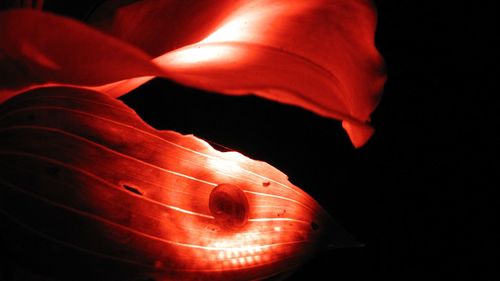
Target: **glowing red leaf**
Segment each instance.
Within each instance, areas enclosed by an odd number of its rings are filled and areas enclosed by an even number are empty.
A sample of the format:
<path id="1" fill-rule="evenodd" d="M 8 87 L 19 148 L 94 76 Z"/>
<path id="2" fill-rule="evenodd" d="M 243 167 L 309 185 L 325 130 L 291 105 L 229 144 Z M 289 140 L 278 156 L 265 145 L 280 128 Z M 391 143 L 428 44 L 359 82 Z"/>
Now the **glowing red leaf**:
<path id="1" fill-rule="evenodd" d="M 266 1 L 236 1 L 237 5 L 230 6 L 228 11 L 227 4 L 223 2 L 225 17 L 213 31 L 196 43 L 158 57 L 155 61 L 168 72 L 167 77 L 188 85 L 228 94 L 254 94 L 277 101 L 302 107 L 328 117 L 344 120 L 344 126 L 355 146 L 362 146 L 372 134 L 372 129 L 367 123 L 379 99 L 385 79 L 382 60 L 374 45 L 374 35 L 376 20 L 374 8 L 370 1 L 323 0 L 301 1 L 270 0 Z M 167 21 L 166 25 L 160 27 L 161 17 L 152 17 L 148 14 L 133 11 L 151 8 L 163 11 L 169 8 L 172 1 L 144 1 L 122 9 L 116 15 L 113 27 L 121 38 L 137 44 L 155 55 L 159 52 L 156 43 L 143 39 L 142 33 L 153 29 L 160 41 L 178 42 L 178 34 L 169 32 L 168 27 L 179 20 L 181 29 L 191 30 L 194 26 L 201 27 L 198 37 L 211 29 L 216 21 L 205 19 L 212 10 L 190 9 L 188 17 L 196 20 L 186 21 L 182 12 Z M 143 81 L 131 81 L 129 87 L 122 84 L 118 88 L 104 89 L 116 96 L 130 90 Z M 192 37 L 182 43 L 193 41 Z M 178 5 L 174 5 L 173 10 L 177 11 Z M 171 51 L 171 45 L 164 50 Z"/>
<path id="2" fill-rule="evenodd" d="M 156 76 L 163 76 L 185 84 L 221 93 L 239 95 L 251 93 L 280 102 L 299 106 L 325 116 L 343 120 L 343 125 L 355 146 L 359 147 L 367 141 L 373 131 L 369 125 L 370 115 L 377 104 L 385 79 L 382 60 L 374 46 L 375 12 L 370 1 L 320 0 L 300 1 L 272 0 L 250 1 L 187 1 L 158 0 L 140 2 L 118 9 L 112 19 L 98 21 L 97 25 L 104 30 L 143 49 L 156 57 L 153 61 L 163 72 L 156 69 L 143 54 L 127 45 L 70 20 L 35 12 L 15 11 L 1 13 L 0 39 L 8 44 L 2 48 L 3 56 L 0 70 L 14 76 L 6 85 L 14 86 L 50 82 L 86 86 L 114 82 L 94 88 L 115 97 L 122 95 Z M 28 42 L 28 51 L 19 51 L 24 42 Z M 5 97 L 13 94 L 2 85 Z M 127 77 L 140 77 L 123 81 L 116 81 Z"/>
<path id="3" fill-rule="evenodd" d="M 258 280 L 291 270 L 302 263 L 323 246 L 329 233 L 330 218 L 310 196 L 289 182 L 284 174 L 266 163 L 252 160 L 236 152 L 219 152 L 203 141 L 193 136 L 184 136 L 172 131 L 158 131 L 145 124 L 134 112 L 119 101 L 96 92 L 73 88 L 47 88 L 29 91 L 6 102 L 0 109 L 0 221 L 4 246 L 12 252 L 34 262 L 64 280 L 145 280 L 151 278 L 158 280 Z"/>
<path id="4" fill-rule="evenodd" d="M 89 21 L 94 26 L 113 36 L 135 45 L 154 57 L 165 54 L 165 53 L 197 42 L 202 40 L 216 30 L 219 25 L 229 16 L 232 11 L 240 5 L 239 0 L 207 0 L 199 1 L 159 0 L 148 1 L 138 1 L 132 4 L 118 8 L 114 7 L 118 1 L 111 1 L 105 2 L 94 11 Z"/>
<path id="5" fill-rule="evenodd" d="M 24 88 L 32 86 L 50 83 L 83 85 L 87 86 L 100 85 L 128 78 L 147 75 L 158 75 L 162 72 L 150 61 L 150 57 L 138 49 L 119 40 L 113 38 L 76 21 L 51 14 L 30 10 L 8 10 L 0 13 L 0 103 Z"/>

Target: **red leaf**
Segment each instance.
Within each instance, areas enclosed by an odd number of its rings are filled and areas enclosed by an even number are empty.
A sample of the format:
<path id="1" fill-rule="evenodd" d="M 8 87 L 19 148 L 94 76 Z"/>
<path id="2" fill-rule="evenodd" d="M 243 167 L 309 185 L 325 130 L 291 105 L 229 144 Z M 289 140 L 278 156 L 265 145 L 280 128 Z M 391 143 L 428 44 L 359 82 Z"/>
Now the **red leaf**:
<path id="1" fill-rule="evenodd" d="M 344 120 L 344 126 L 356 147 L 363 145 L 374 132 L 367 122 L 379 99 L 385 79 L 383 61 L 373 44 L 376 19 L 375 11 L 370 1 L 289 1 L 271 0 L 267 1 L 241 1 L 231 6 L 228 14 L 226 3 L 222 4 L 225 17 L 218 27 L 197 43 L 166 53 L 154 60 L 168 73 L 167 77 L 188 85 L 228 94 L 246 94 L 251 93 L 280 102 L 300 106 L 324 116 Z M 112 28 L 119 37 L 136 44 L 154 54 L 159 53 L 155 39 L 168 51 L 179 42 L 178 33 L 170 33 L 170 26 L 180 21 L 179 28 L 190 31 L 195 27 L 201 28 L 195 37 L 187 37 L 183 43 L 189 43 L 212 28 L 219 18 L 206 20 L 213 10 L 199 9 L 192 3 L 187 15 L 182 13 L 185 7 L 181 7 L 179 14 L 167 20 L 143 12 L 149 9 L 163 11 L 171 7 L 170 14 L 185 3 L 170 7 L 171 1 L 144 1 L 122 9 L 117 14 Z M 139 80 L 123 82 L 116 88 L 100 88 L 115 96 L 119 96 L 144 82 Z M 152 31 L 156 34 L 145 39 L 143 35 Z M 164 40 L 170 41 L 173 45 L 165 45 Z"/>
<path id="2" fill-rule="evenodd" d="M 374 131 L 369 125 L 370 114 L 377 105 L 385 79 L 383 61 L 373 44 L 376 19 L 375 11 L 370 1 L 317 0 L 293 2 L 282 0 L 242 1 L 185 1 L 159 0 L 154 1 L 143 1 L 118 9 L 112 20 L 100 21 L 98 25 L 109 33 L 134 44 L 153 55 L 163 54 L 153 60 L 164 72 L 159 72 L 131 47 L 88 29 L 72 21 L 32 12 L 24 16 L 40 21 L 46 17 L 52 21 L 66 21 L 72 25 L 62 28 L 50 26 L 53 40 L 45 40 L 45 32 L 24 33 L 13 38 L 18 41 L 35 41 L 36 50 L 47 60 L 21 54 L 21 75 L 26 67 L 29 71 L 24 79 L 28 81 L 40 80 L 81 85 L 96 85 L 99 79 L 95 76 L 112 83 L 93 88 L 115 97 L 122 95 L 151 79 L 153 75 L 160 75 L 187 85 L 226 94 L 239 95 L 252 93 L 272 100 L 305 108 L 321 115 L 341 120 L 355 147 L 363 145 Z M 78 39 L 67 36 L 62 38 L 57 35 L 69 33 L 71 29 L 87 31 L 88 36 Z M 116 49 L 105 48 L 89 61 L 88 57 L 93 47 L 113 43 Z M 54 59 L 68 67 L 64 73 L 50 69 L 50 63 Z M 79 47 L 77 58 L 68 57 L 68 49 Z M 20 54 L 10 48 L 7 59 Z M 134 53 L 133 59 L 120 52 L 125 50 Z M 139 78 L 116 82 L 124 76 Z M 50 27 L 42 21 L 39 26 L 43 30 Z M 8 28 L 3 28 L 0 36 L 5 36 Z M 191 44 L 178 49 L 171 50 L 186 44 Z M 0 70 L 7 67 L 2 62 Z M 14 45 L 8 37 L 9 46 Z M 20 78 L 11 81 L 19 82 Z"/>
<path id="3" fill-rule="evenodd" d="M 220 152 L 195 136 L 185 136 L 172 131 L 157 131 L 143 122 L 133 111 L 120 101 L 93 91 L 64 87 L 49 87 L 33 90 L 7 101 L 0 109 L 0 223 L 2 229 L 0 244 L 7 253 L 23 257 L 23 262 L 32 262 L 62 280 L 232 280 L 258 280 L 294 269 L 331 241 L 332 220 L 312 197 L 288 181 L 287 176 L 267 163 L 250 159 L 236 152 Z"/>
<path id="4" fill-rule="evenodd" d="M 213 32 L 234 9 L 238 7 L 240 1 L 230 0 L 209 0 L 197 1 L 159 0 L 139 1 L 123 7 L 122 2 L 131 2 L 126 0 L 105 1 L 91 16 L 89 22 L 94 26 L 118 38 L 128 42 L 140 48 L 152 56 L 156 57 L 172 50 L 200 41 Z"/>
<path id="5" fill-rule="evenodd" d="M 138 49 L 104 34 L 76 21 L 47 13 L 30 10 L 11 10 L 0 13 L 0 66 L 0 103 L 21 90 L 36 85 L 50 83 L 84 85 L 100 85 L 128 78 L 147 75 L 157 75 L 162 72 L 155 65 L 150 62 L 150 57 Z"/>

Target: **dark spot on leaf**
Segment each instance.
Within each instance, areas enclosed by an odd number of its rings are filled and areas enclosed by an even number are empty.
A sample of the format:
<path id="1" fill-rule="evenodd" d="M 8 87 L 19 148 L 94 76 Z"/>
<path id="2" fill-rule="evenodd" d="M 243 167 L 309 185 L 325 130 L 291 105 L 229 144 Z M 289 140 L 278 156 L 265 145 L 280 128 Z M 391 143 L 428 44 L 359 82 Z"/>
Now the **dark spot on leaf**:
<path id="1" fill-rule="evenodd" d="M 284 209 L 279 213 L 276 215 L 279 217 L 283 216 L 286 212 L 286 209 Z"/>
<path id="2" fill-rule="evenodd" d="M 247 222 L 249 209 L 247 198 L 240 188 L 231 184 L 220 184 L 212 190 L 209 199 L 209 208 L 212 215 L 213 215 L 218 226 L 227 230 L 233 230 L 241 227 Z"/>
<path id="3" fill-rule="evenodd" d="M 264 183 L 263 181 L 262 186 L 266 187 L 270 186 L 271 183 L 268 181 L 265 182 Z"/>
<path id="4" fill-rule="evenodd" d="M 315 221 L 311 222 L 311 228 L 315 231 L 319 229 L 319 225 L 315 222 L 313 222 Z"/>
<path id="5" fill-rule="evenodd" d="M 134 187 L 124 184 L 123 183 L 123 188 L 130 192 L 137 194 L 142 196 L 143 194 L 140 190 Z"/>

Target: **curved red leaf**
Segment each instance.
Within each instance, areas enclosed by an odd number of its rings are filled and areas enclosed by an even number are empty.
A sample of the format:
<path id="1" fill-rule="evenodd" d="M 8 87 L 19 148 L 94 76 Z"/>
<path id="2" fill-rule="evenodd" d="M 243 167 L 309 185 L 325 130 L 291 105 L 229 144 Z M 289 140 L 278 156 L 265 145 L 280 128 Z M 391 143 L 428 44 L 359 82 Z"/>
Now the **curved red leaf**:
<path id="1" fill-rule="evenodd" d="M 18 13 L 30 22 L 40 21 L 39 29 L 30 30 L 27 23 L 19 22 L 20 28 L 11 24 L 16 23 L 8 13 L 1 14 L 2 21 L 11 25 L 0 30 L 0 38 L 9 44 L 1 50 L 5 54 L 0 69 L 17 69 L 18 73 L 10 74 L 14 84 L 39 83 L 50 81 L 84 86 L 110 83 L 93 88 L 116 97 L 122 95 L 157 75 L 173 79 L 184 84 L 222 93 L 239 95 L 253 93 L 279 102 L 299 106 L 324 116 L 340 119 L 356 147 L 363 145 L 374 131 L 369 125 L 370 114 L 377 105 L 385 79 L 382 59 L 374 46 L 375 11 L 370 1 L 321 0 L 293 2 L 280 0 L 242 1 L 185 1 L 158 0 L 140 2 L 118 9 L 111 20 L 98 22 L 102 29 L 138 46 L 153 55 L 162 54 L 153 61 L 162 71 L 151 65 L 146 56 L 127 45 L 70 20 L 40 13 L 12 11 L 10 15 Z M 11 46 L 21 46 L 25 40 L 35 47 L 33 51 L 23 52 Z M 73 31 L 83 31 L 83 37 L 59 36 Z M 97 52 L 89 54 L 96 45 L 104 45 Z M 55 64 L 64 66 L 65 72 L 54 69 Z M 24 31 L 13 37 L 11 29 Z M 76 47 L 76 57 L 67 56 Z M 56 22 L 68 25 L 64 28 L 55 26 Z M 117 81 L 128 77 L 140 77 L 122 81 Z M 164 13 L 167 17 L 153 16 Z M 185 44 L 192 44 L 174 50 Z"/>
<path id="2" fill-rule="evenodd" d="M 86 85 L 100 85 L 128 78 L 149 75 L 158 75 L 162 72 L 150 61 L 150 57 L 139 49 L 115 39 L 76 21 L 47 13 L 31 10 L 7 10 L 0 13 L 0 103 L 21 90 L 36 85 L 42 85 L 48 83 Z"/>
<path id="3" fill-rule="evenodd" d="M 0 107 L 0 225 L 0 245 L 9 255 L 15 254 L 35 263 L 59 280 L 219 280 L 262 280 L 269 276 L 288 271 L 300 265 L 327 244 L 333 227 L 331 218 L 311 196 L 288 181 L 287 176 L 267 163 L 250 159 L 236 152 L 219 152 L 203 140 L 171 131 L 158 131 L 143 122 L 136 113 L 120 101 L 93 91 L 64 87 L 48 87 L 33 90 L 9 100 Z"/>
<path id="4" fill-rule="evenodd" d="M 118 38 L 135 45 L 154 57 L 162 55 L 169 51 L 183 47 L 200 41 L 209 35 L 240 5 L 241 0 L 210 0 L 196 1 L 160 0 L 138 1 L 132 4 L 124 5 L 131 0 L 116 0 L 105 2 L 93 12 L 89 20 L 92 25 Z"/>
<path id="5" fill-rule="evenodd" d="M 376 20 L 375 10 L 370 1 L 321 0 L 304 1 L 264 0 L 260 1 L 238 1 L 236 6 L 223 3 L 225 18 L 213 31 L 197 43 L 166 53 L 154 60 L 167 72 L 167 77 L 188 85 L 228 94 L 246 94 L 251 93 L 280 102 L 300 106 L 324 116 L 341 119 L 355 146 L 359 147 L 367 141 L 373 131 L 368 124 L 370 114 L 377 105 L 385 79 L 383 61 L 374 45 L 374 35 Z M 191 30 L 195 27 L 201 27 L 198 37 L 212 28 L 217 20 L 205 20 L 210 11 L 193 8 L 188 10 L 191 21 L 187 21 L 181 7 L 179 15 L 169 19 L 160 28 L 161 17 L 149 17 L 143 11 L 158 8 L 163 11 L 173 1 L 144 1 L 121 9 L 116 15 L 112 30 L 121 38 L 136 44 L 154 54 L 159 53 L 155 39 L 159 37 L 160 44 L 167 38 L 174 44 L 164 48 L 168 52 L 178 41 L 178 34 L 169 32 L 169 26 L 179 21 L 182 29 Z M 118 96 L 141 84 L 142 80 L 132 80 L 99 89 Z M 144 40 L 142 32 L 154 31 L 154 36 Z M 180 7 L 184 5 L 171 6 L 170 15 Z M 192 41 L 196 37 L 187 37 L 183 43 Z"/>

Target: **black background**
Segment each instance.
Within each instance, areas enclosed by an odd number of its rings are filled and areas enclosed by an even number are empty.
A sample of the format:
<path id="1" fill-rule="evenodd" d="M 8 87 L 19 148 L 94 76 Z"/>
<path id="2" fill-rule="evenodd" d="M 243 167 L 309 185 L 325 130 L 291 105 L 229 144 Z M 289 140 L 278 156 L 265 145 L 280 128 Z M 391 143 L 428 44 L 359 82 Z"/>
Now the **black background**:
<path id="1" fill-rule="evenodd" d="M 288 174 L 292 182 L 311 194 L 341 224 L 367 246 L 360 248 L 337 249 L 318 256 L 295 273 L 289 280 L 492 280 L 496 265 L 486 254 L 495 250 L 497 238 L 492 229 L 496 221 L 493 179 L 494 166 L 498 160 L 496 148 L 499 139 L 495 134 L 499 126 L 494 117 L 496 108 L 491 99 L 498 60 L 493 52 L 493 38 L 497 36 L 494 1 L 437 1 L 375 1 L 380 17 L 375 41 L 387 64 L 388 78 L 381 103 L 372 116 L 376 133 L 366 146 L 357 150 L 353 148 L 338 121 L 325 119 L 303 110 L 250 96 L 234 97 L 219 95 L 185 87 L 163 79 L 156 79 L 121 98 L 148 123 L 158 129 L 167 129 L 195 135 L 242 152 L 250 157 L 268 162 Z M 60 6 L 61 12 L 78 17 L 85 13 L 83 9 Z"/>

